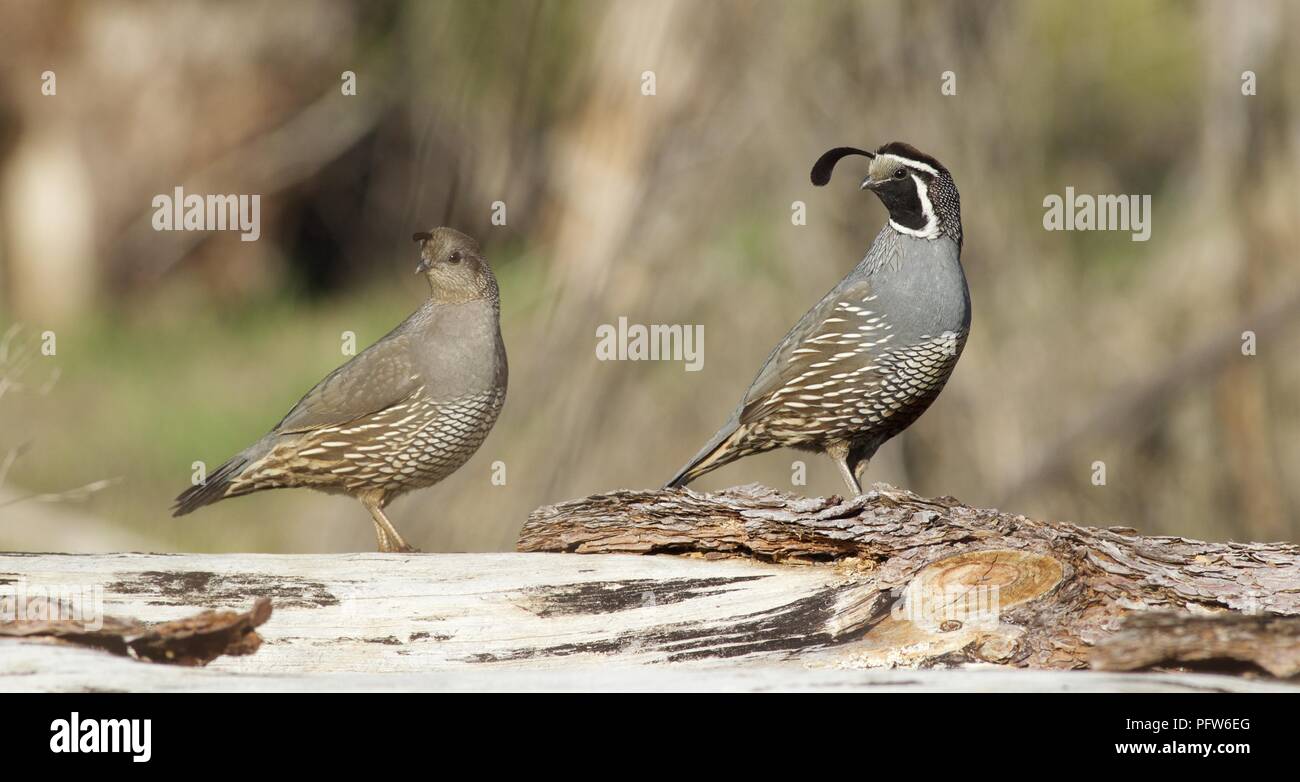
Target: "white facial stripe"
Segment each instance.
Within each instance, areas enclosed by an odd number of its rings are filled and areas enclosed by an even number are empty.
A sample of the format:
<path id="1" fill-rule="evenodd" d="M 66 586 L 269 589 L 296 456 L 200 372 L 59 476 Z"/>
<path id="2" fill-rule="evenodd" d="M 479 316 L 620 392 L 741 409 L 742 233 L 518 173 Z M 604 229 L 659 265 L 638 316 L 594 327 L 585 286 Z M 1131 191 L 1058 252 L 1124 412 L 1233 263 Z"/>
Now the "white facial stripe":
<path id="1" fill-rule="evenodd" d="M 911 176 L 916 185 L 918 197 L 920 201 L 923 214 L 926 219 L 926 223 L 921 229 L 913 229 L 901 225 L 891 219 L 890 224 L 894 229 L 907 235 L 930 239 L 935 238 L 938 234 L 938 220 L 928 195 L 928 188 L 918 175 L 912 174 Z"/>
<path id="2" fill-rule="evenodd" d="M 877 157 L 888 159 L 927 173 L 934 176 L 938 176 L 938 170 L 927 164 L 894 154 L 888 153 L 878 154 Z"/>
<path id="3" fill-rule="evenodd" d="M 929 231 L 936 227 L 938 221 L 931 202 L 928 196 L 928 188 L 922 179 L 913 173 L 912 178 L 916 185 L 918 197 L 921 203 L 923 213 L 927 221 L 926 230 Z"/>

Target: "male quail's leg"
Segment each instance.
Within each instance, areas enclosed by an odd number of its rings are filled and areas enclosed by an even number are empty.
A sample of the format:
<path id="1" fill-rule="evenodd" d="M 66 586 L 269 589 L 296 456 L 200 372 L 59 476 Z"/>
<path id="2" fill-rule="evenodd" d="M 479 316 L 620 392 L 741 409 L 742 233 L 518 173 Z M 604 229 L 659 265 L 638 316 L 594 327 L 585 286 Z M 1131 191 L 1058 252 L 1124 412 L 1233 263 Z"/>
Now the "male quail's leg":
<path id="1" fill-rule="evenodd" d="M 863 493 L 854 467 L 850 465 L 848 459 L 850 450 L 847 444 L 836 443 L 829 446 L 826 450 L 827 454 L 834 460 L 854 498 Z M 865 460 L 859 464 L 865 466 Z"/>
<path id="2" fill-rule="evenodd" d="M 361 498 L 362 503 L 371 514 L 376 530 L 379 552 L 392 552 L 411 553 L 419 551 L 407 544 L 383 512 L 379 502 L 368 498 Z"/>
<path id="3" fill-rule="evenodd" d="M 862 489 L 858 479 L 853 470 L 848 465 L 846 461 L 838 459 L 836 460 L 847 487 L 854 497 L 858 496 L 862 494 Z"/>
<path id="4" fill-rule="evenodd" d="M 863 492 L 861 488 L 864 475 L 868 468 L 870 459 L 860 459 L 852 468 L 857 487 L 857 492 L 859 495 Z"/>

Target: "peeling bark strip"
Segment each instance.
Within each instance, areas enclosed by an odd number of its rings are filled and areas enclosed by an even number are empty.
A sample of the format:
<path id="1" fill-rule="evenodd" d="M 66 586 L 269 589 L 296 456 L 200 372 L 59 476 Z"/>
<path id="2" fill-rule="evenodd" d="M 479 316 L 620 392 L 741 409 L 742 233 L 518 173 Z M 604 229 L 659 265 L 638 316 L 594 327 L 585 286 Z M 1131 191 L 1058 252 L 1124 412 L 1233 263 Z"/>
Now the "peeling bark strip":
<path id="1" fill-rule="evenodd" d="M 1100 643 L 1093 657 L 1093 667 L 1102 670 L 1127 671 L 1175 665 L 1193 669 L 1225 670 L 1235 666 L 1243 670 L 1257 669 L 1279 678 L 1296 677 L 1300 672 L 1300 618 L 1292 617 L 1225 615 L 1190 617 L 1169 612 L 1133 614 L 1126 619 L 1118 633 Z"/>
<path id="2" fill-rule="evenodd" d="M 1086 667 L 1097 643 L 1114 635 L 1127 615 L 1159 610 L 1212 616 L 1199 620 L 1206 629 L 1248 614 L 1300 616 L 1300 546 L 1280 543 L 1216 544 L 1175 537 L 1144 537 L 1127 528 L 1096 529 L 964 506 L 952 498 L 928 499 L 878 483 L 873 490 L 856 499 L 798 497 L 753 484 L 707 495 L 685 490 L 615 492 L 540 508 L 528 517 L 517 546 L 522 552 L 665 553 L 750 557 L 766 561 L 842 562 L 851 565 L 864 582 L 857 589 L 904 598 L 863 630 L 855 648 L 859 664 L 930 665 L 977 661 L 1045 668 Z M 1262 622 L 1251 633 L 1257 643 L 1294 644 L 1292 625 Z M 1226 654 L 1222 659 L 1244 659 L 1286 677 L 1295 673 L 1287 664 Z M 959 603 L 939 605 L 940 612 L 916 610 L 936 593 Z M 1180 664 L 1192 658 L 1171 652 L 1144 664 Z M 968 601 L 983 592 L 996 603 L 990 611 Z M 1104 663 L 1113 668 L 1123 666 L 1113 655 Z"/>
<path id="3" fill-rule="evenodd" d="M 89 629 L 82 619 L 0 619 L 0 636 L 51 641 L 101 649 L 119 655 L 154 662 L 202 666 L 222 655 L 247 655 L 256 651 L 262 642 L 255 627 L 265 623 L 271 614 L 271 601 L 260 597 L 249 611 L 241 613 L 229 611 L 207 611 L 182 619 L 152 624 L 128 618 L 103 616 L 96 629 Z M 23 605 L 27 616 L 68 616 L 71 609 L 61 601 L 51 601 L 44 597 L 35 599 L 47 605 Z M 2 615 L 14 614 L 14 610 L 5 610 Z M 0 599 L 13 601 L 12 596 Z"/>

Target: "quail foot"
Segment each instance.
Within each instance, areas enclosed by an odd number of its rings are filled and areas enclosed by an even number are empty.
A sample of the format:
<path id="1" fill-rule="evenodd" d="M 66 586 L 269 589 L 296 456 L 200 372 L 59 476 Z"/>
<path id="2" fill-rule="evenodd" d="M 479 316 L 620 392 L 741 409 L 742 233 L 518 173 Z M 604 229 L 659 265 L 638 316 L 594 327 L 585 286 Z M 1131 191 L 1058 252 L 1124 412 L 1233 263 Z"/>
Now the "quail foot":
<path id="1" fill-rule="evenodd" d="M 414 234 L 421 252 L 417 270 L 429 280 L 430 296 L 422 306 L 388 334 L 324 378 L 302 398 L 268 434 L 220 466 L 205 481 L 186 490 L 175 500 L 174 516 L 181 516 L 216 501 L 268 489 L 302 487 L 355 496 L 371 514 L 380 551 L 413 551 L 384 514 L 384 506 L 403 493 L 435 484 L 462 466 L 484 442 L 504 403 L 507 383 L 506 354 L 499 327 L 499 289 L 493 273 L 474 239 L 448 227 Z"/>
<path id="2" fill-rule="evenodd" d="M 859 264 L 795 325 L 773 350 L 729 420 L 710 441 L 667 485 L 675 488 L 745 456 L 782 447 L 827 453 L 835 462 L 850 492 L 861 494 L 861 477 L 878 447 L 910 426 L 934 401 L 956 366 L 969 332 L 971 313 L 967 284 L 960 261 L 962 231 L 958 191 L 948 170 L 940 162 L 905 143 L 892 141 L 873 152 L 849 147 L 834 148 L 821 156 L 810 173 L 814 185 L 825 186 L 839 160 L 854 155 L 869 158 L 868 175 L 860 185 L 881 199 L 890 217 Z"/>

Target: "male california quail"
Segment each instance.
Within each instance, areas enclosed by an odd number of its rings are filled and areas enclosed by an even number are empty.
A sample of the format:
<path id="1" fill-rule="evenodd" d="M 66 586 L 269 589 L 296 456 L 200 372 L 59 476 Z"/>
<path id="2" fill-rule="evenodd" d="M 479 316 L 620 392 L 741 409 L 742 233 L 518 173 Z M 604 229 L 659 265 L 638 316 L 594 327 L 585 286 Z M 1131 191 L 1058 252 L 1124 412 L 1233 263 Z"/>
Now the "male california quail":
<path id="1" fill-rule="evenodd" d="M 499 327 L 499 285 L 474 239 L 447 227 L 413 235 L 421 250 L 416 272 L 426 275 L 432 291 L 427 301 L 397 328 L 318 382 L 268 434 L 214 471 L 204 483 L 189 488 L 175 500 L 175 517 L 222 499 L 272 488 L 304 487 L 356 497 L 371 513 L 380 551 L 412 551 L 383 513 L 384 506 L 398 495 L 439 482 L 464 464 L 485 440 L 503 406 L 507 383 L 507 360 Z"/>
<path id="2" fill-rule="evenodd" d="M 810 173 L 814 186 L 826 185 L 837 162 L 847 155 L 862 155 L 872 160 L 861 188 L 872 190 L 886 206 L 890 217 L 861 262 L 796 324 L 769 356 L 735 412 L 713 439 L 666 485 L 674 488 L 742 457 L 784 446 L 827 453 L 835 460 L 849 489 L 861 494 L 861 476 L 878 447 L 913 423 L 934 401 L 954 369 L 968 335 L 971 314 L 968 290 L 960 259 L 962 236 L 959 195 L 949 171 L 935 159 L 902 142 L 891 142 L 872 152 L 846 147 L 833 149 L 821 156 Z"/>

